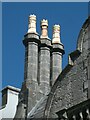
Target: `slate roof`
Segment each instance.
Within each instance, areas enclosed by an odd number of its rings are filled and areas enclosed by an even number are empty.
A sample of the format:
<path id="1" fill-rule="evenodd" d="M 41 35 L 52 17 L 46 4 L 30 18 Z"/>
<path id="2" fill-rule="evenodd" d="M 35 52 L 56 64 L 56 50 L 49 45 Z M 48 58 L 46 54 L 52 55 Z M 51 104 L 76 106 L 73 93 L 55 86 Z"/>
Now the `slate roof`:
<path id="1" fill-rule="evenodd" d="M 34 106 L 36 107 L 33 107 L 33 108 L 28 114 L 27 118 L 33 119 L 36 118 L 43 118 L 43 116 L 46 104 L 48 96 L 49 95 L 42 97 L 39 102 Z"/>

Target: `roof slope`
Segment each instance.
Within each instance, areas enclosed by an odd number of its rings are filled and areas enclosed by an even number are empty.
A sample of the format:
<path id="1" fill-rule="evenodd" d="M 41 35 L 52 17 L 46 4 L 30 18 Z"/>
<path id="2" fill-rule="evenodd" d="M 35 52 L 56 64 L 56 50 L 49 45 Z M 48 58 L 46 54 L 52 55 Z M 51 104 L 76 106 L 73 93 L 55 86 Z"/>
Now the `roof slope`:
<path id="1" fill-rule="evenodd" d="M 34 118 L 42 118 L 44 113 L 45 108 L 48 96 L 49 95 L 42 97 L 40 100 L 35 106 L 28 114 L 27 118 L 33 119 Z"/>

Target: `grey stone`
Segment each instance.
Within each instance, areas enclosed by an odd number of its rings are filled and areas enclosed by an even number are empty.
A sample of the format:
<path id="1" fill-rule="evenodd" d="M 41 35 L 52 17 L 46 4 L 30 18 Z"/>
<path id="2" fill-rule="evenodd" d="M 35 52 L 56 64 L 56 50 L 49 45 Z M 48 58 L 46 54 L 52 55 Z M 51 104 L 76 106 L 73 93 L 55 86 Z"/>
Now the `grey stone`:
<path id="1" fill-rule="evenodd" d="M 25 46 L 25 59 L 24 78 L 24 82 L 23 82 L 21 91 L 19 95 L 19 103 L 17 107 L 17 110 L 15 118 L 21 118 L 19 117 L 32 119 L 37 118 L 44 118 L 42 117 L 51 118 L 57 118 L 61 116 L 57 114 L 59 111 L 60 115 L 62 113 L 62 119 L 67 118 L 68 112 L 72 107 L 77 107 L 77 105 L 88 100 L 90 97 L 90 46 L 89 48 L 90 38 L 89 33 L 90 29 L 87 28 L 90 27 L 90 23 L 87 19 L 82 28 L 79 35 L 77 43 L 77 49 L 71 53 L 69 54 L 70 60 L 66 67 L 62 70 L 62 56 L 64 53 L 64 46 L 61 44 L 52 44 L 51 46 L 51 42 L 50 39 L 43 39 L 39 40 L 39 36 L 36 34 L 28 34 L 25 36 L 25 40 L 23 42 Z M 54 86 L 51 86 L 51 82 L 52 84 Z"/>

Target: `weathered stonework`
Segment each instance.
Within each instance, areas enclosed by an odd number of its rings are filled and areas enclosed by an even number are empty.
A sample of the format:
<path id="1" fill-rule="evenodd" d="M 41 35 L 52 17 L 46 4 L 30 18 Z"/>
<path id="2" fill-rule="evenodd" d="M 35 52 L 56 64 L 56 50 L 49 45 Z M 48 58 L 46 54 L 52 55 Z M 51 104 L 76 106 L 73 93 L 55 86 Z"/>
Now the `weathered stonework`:
<path id="1" fill-rule="evenodd" d="M 40 46 L 40 57 L 39 55 L 40 59 L 38 60 L 40 60 L 39 64 L 40 68 L 39 66 L 40 70 L 39 71 L 40 73 L 40 79 L 39 77 L 40 82 L 39 87 L 40 85 L 40 89 L 43 94 L 44 95 L 48 94 L 50 91 L 50 48 L 46 46 L 42 46 L 41 48 Z"/>
<path id="2" fill-rule="evenodd" d="M 35 25 L 36 23 L 34 18 L 33 24 L 29 21 L 32 25 L 29 25 L 29 29 L 27 34 L 26 34 L 24 39 L 23 42 L 25 46 L 25 61 L 24 78 L 24 82 L 23 82 L 21 91 L 19 95 L 19 103 L 17 107 L 17 110 L 15 118 L 33 119 L 36 118 L 56 118 L 62 120 L 73 120 L 71 119 L 78 120 L 86 120 L 86 118 L 90 118 L 90 65 L 90 34 L 89 36 L 90 30 L 90 16 L 83 25 L 78 38 L 76 50 L 70 53 L 68 58 L 69 60 L 67 65 L 62 71 L 62 56 L 64 53 L 64 47 L 61 42 L 60 39 L 60 28 L 57 24 L 54 28 L 53 35 L 52 43 L 51 41 L 48 37 L 48 33 L 47 28 L 48 28 L 48 24 L 47 20 L 42 20 L 41 25 L 41 36 L 40 36 L 36 33 L 36 29 Z"/>
<path id="3" fill-rule="evenodd" d="M 53 85 L 55 81 L 58 77 L 62 70 L 62 57 L 64 53 L 64 47 L 60 40 L 60 26 L 58 25 L 54 25 L 53 28 L 53 32 L 52 45 L 53 49 L 52 50 L 52 76 L 51 81 L 52 83 L 51 84 Z"/>
<path id="4" fill-rule="evenodd" d="M 58 77 L 62 70 L 62 55 L 64 54 L 64 50 L 63 45 L 58 43 L 55 43 L 51 46 L 53 46 L 52 55 L 52 76 L 51 80 L 52 84 L 53 85 L 55 81 Z"/>
<path id="5" fill-rule="evenodd" d="M 56 116 L 59 117 L 56 115 L 58 111 L 62 111 L 62 110 L 66 109 L 68 110 L 69 108 L 78 104 L 89 99 L 89 82 L 89 73 L 88 75 L 89 67 L 89 61 L 88 57 L 90 56 L 90 48 L 88 44 L 90 40 L 90 38 L 88 34 L 90 31 L 88 31 L 89 26 L 90 28 L 90 24 L 89 20 L 88 22 L 89 18 L 84 24 L 82 28 L 83 28 L 79 35 L 77 48 L 78 50 L 70 54 L 72 55 L 70 55 L 72 62 L 73 60 L 73 64 L 69 65 L 69 63 L 66 68 L 65 68 L 57 79 L 54 85 L 51 90 L 51 92 L 47 101 L 47 105 L 46 106 L 44 115 L 48 117 L 53 118 Z M 83 30 L 87 32 L 85 33 L 83 33 Z M 84 36 L 81 35 L 84 34 Z"/>
<path id="6" fill-rule="evenodd" d="M 48 21 L 44 19 L 41 21 L 41 32 L 40 41 L 41 43 L 39 47 L 40 51 L 39 49 L 39 79 L 40 83 L 39 85 L 40 89 L 40 93 L 41 92 L 43 96 L 48 95 L 50 91 L 50 53 L 51 41 L 48 37 Z"/>

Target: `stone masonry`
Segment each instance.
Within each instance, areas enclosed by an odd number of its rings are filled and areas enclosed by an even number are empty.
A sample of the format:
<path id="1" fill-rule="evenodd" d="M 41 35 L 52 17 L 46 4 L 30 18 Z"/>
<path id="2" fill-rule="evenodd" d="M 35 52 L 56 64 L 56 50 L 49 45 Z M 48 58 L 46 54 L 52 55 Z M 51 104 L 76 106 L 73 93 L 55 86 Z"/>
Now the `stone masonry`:
<path id="1" fill-rule="evenodd" d="M 39 81 L 40 79 L 40 83 L 39 87 L 40 85 L 40 90 L 44 96 L 45 95 L 48 94 L 50 91 L 50 53 L 51 41 L 48 37 L 48 21 L 44 19 L 41 21 L 41 33 L 42 33 L 40 37 L 40 43 L 41 41 L 40 47 L 39 62 L 39 71 L 40 75 L 39 73 L 40 76 Z"/>
<path id="2" fill-rule="evenodd" d="M 25 58 L 24 77 L 24 81 L 22 85 L 21 91 L 19 95 L 19 101 L 15 118 L 22 118 L 26 120 L 29 119 L 31 120 L 37 118 L 46 118 L 46 120 L 50 118 L 57 118 L 57 120 L 90 120 L 90 33 L 90 17 L 86 20 L 82 27 L 78 37 L 76 50 L 72 52 L 68 55 L 68 63 L 66 67 L 62 70 L 62 59 L 64 52 L 64 47 L 62 43 L 61 44 L 60 33 L 60 25 L 54 25 L 53 28 L 52 42 L 51 40 L 48 36 L 48 21 L 44 19 L 42 20 L 40 25 L 41 29 L 41 33 L 40 37 L 36 31 L 36 16 L 34 15 L 30 15 L 29 18 L 28 32 L 27 33 L 24 37 L 23 43 L 25 47 Z"/>
<path id="3" fill-rule="evenodd" d="M 34 15 L 30 15 L 29 18 L 28 32 L 27 33 L 24 37 L 23 43 L 25 47 L 25 58 L 24 77 L 24 81 L 22 85 L 21 91 L 19 95 L 19 103 L 17 107 L 17 110 L 15 118 L 27 118 L 28 114 L 39 101 L 41 98 L 48 95 L 50 91 L 52 85 L 54 84 L 55 80 L 58 76 L 62 69 L 62 56 L 64 52 L 64 48 L 60 40 L 60 27 L 59 25 L 55 25 L 53 28 L 53 43 L 48 36 L 48 21 L 44 19 L 41 22 L 41 33 L 40 37 L 36 31 L 36 16 Z M 21 111 L 19 110 L 22 109 Z"/>
<path id="4" fill-rule="evenodd" d="M 64 53 L 64 47 L 62 43 L 61 44 L 60 35 L 60 26 L 58 25 L 54 25 L 53 28 L 53 33 L 52 44 L 53 48 L 52 55 L 52 85 L 53 85 L 55 81 L 58 77 L 62 70 L 62 56 Z"/>
<path id="5" fill-rule="evenodd" d="M 89 86 L 90 76 L 89 78 L 90 73 L 89 69 L 90 65 L 89 61 L 90 55 L 90 35 L 89 37 L 90 29 L 90 16 L 83 25 L 78 38 L 77 46 L 76 50 L 69 54 L 69 59 L 68 64 L 65 68 L 61 73 L 57 79 L 53 87 L 52 88 L 49 96 L 47 102 L 44 114 L 45 116 L 43 117 L 48 116 L 45 118 L 58 118 L 57 113 L 60 111 L 67 110 L 72 107 L 90 99 L 90 90 Z M 79 120 L 79 118 L 74 118 L 77 120 Z"/>

